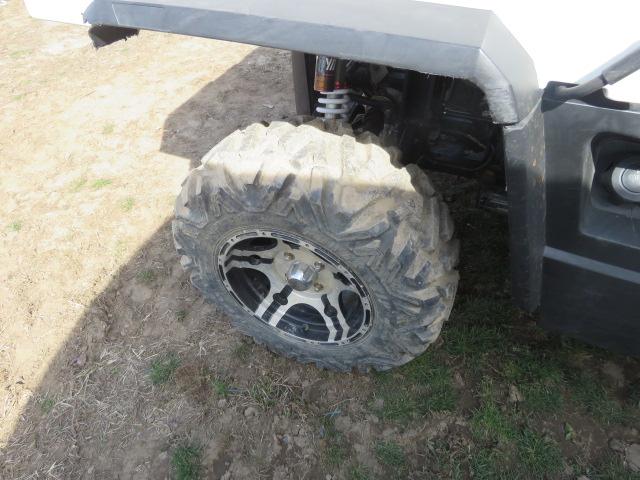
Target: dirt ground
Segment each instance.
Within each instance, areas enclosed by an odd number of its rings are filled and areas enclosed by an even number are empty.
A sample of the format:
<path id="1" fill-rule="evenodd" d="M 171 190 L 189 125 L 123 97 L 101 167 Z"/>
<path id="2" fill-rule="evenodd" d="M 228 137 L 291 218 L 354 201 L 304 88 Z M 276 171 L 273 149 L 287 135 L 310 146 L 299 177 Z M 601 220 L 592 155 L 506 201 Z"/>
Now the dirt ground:
<path id="1" fill-rule="evenodd" d="M 327 372 L 275 356 L 232 330 L 227 318 L 190 286 L 175 254 L 170 229 L 174 198 L 184 177 L 206 151 L 232 131 L 256 121 L 285 118 L 295 113 L 287 52 L 148 32 L 95 52 L 83 28 L 30 20 L 21 2 L 10 0 L 0 11 L 0 478 L 114 479 L 213 478 L 231 479 L 516 478 L 640 478 L 633 470 L 640 467 L 640 363 L 538 331 L 534 320 L 508 306 L 504 220 L 475 210 L 463 197 L 452 205 L 463 242 L 460 299 L 441 342 L 420 359 L 395 373 L 362 375 Z"/>

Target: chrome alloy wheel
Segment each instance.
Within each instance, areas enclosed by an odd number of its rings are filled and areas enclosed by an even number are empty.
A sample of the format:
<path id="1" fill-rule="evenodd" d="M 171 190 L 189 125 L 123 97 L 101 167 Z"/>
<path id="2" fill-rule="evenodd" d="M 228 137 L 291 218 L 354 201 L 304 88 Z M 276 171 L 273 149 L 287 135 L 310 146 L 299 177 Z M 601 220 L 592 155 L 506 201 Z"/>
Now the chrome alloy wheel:
<path id="1" fill-rule="evenodd" d="M 370 329 L 373 315 L 371 300 L 366 288 L 353 272 L 338 259 L 327 251 L 300 237 L 287 233 L 263 230 L 248 230 L 236 234 L 224 242 L 217 256 L 218 270 L 223 283 L 228 291 L 245 310 L 280 333 L 307 342 L 330 345 L 341 345 L 353 342 L 363 337 Z"/>

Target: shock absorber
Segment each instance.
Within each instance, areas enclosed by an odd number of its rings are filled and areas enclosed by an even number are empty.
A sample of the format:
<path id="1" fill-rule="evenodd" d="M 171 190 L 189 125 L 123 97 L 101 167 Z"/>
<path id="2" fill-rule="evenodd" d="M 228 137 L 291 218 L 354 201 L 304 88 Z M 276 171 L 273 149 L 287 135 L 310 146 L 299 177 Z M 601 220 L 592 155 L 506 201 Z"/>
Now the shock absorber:
<path id="1" fill-rule="evenodd" d="M 314 89 L 319 93 L 318 104 L 315 111 L 323 115 L 325 119 L 348 119 L 353 108 L 354 104 L 349 96 L 351 92 L 346 82 L 346 61 L 326 56 L 317 56 L 314 83 Z"/>

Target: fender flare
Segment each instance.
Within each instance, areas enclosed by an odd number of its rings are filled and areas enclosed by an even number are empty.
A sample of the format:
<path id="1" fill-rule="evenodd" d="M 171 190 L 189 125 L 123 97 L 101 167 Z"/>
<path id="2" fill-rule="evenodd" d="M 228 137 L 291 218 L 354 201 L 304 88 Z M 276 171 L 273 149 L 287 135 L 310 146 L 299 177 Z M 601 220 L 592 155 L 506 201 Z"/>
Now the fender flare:
<path id="1" fill-rule="evenodd" d="M 468 79 L 484 91 L 495 123 L 516 125 L 533 110 L 541 95 L 533 62 L 524 49 L 496 16 L 491 11 L 413 1 L 363 0 L 272 0 L 268 2 L 261 0 L 158 0 L 150 1 L 128 0 L 94 0 L 84 13 L 85 21 L 91 24 L 151 30 L 224 40 L 374 63 L 439 75 Z"/>

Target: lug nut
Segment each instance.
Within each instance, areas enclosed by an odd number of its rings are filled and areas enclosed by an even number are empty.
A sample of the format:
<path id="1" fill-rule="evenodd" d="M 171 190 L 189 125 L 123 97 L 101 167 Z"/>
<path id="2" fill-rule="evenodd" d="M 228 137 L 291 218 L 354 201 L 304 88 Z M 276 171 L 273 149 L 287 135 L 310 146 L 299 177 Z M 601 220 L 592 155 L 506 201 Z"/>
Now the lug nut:
<path id="1" fill-rule="evenodd" d="M 323 286 L 323 285 L 319 283 L 315 283 L 314 286 L 314 290 L 317 292 L 322 291 L 324 287 Z"/>
<path id="2" fill-rule="evenodd" d="M 319 271 L 323 269 L 324 268 L 324 264 L 323 263 L 319 261 L 315 261 L 314 264 L 314 269 L 317 271 Z"/>
<path id="3" fill-rule="evenodd" d="M 291 261 L 292 260 L 295 258 L 293 254 L 289 252 L 285 252 L 284 255 L 285 260 Z"/>

